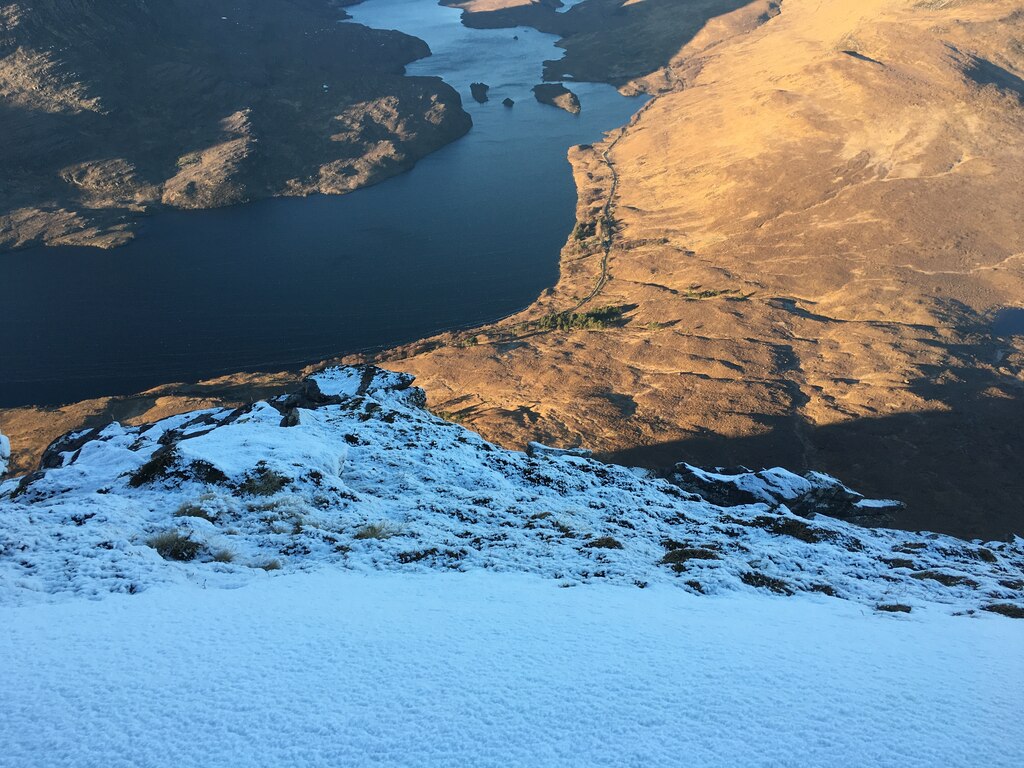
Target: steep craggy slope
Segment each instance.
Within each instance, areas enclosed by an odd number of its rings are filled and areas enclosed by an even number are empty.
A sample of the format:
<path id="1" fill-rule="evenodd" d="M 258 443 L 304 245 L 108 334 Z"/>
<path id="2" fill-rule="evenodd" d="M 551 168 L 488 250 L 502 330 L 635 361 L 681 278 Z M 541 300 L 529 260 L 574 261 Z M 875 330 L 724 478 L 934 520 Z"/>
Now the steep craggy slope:
<path id="1" fill-rule="evenodd" d="M 629 85 L 658 95 L 626 128 L 601 144 L 571 152 L 580 193 L 577 233 L 564 250 L 560 284 L 526 313 L 482 332 L 442 338 L 388 355 L 388 365 L 415 373 L 434 405 L 499 443 L 515 446 L 533 438 L 564 445 L 586 444 L 628 463 L 667 467 L 677 461 L 821 468 L 872 494 L 900 497 L 910 504 L 899 524 L 989 537 L 1022 530 L 1024 342 L 1012 329 L 996 332 L 991 323 L 998 308 L 1024 302 L 1024 13 L 1015 2 L 912 3 L 901 0 L 823 3 L 787 0 L 774 17 L 757 3 L 710 20 L 662 69 Z M 622 324 L 596 332 L 546 330 L 545 314 L 591 310 L 606 304 L 626 308 Z"/>
<path id="2" fill-rule="evenodd" d="M 130 238 L 132 216 L 155 206 L 206 208 L 279 194 L 343 193 L 407 169 L 415 160 L 466 132 L 470 124 L 456 92 L 438 79 L 403 77 L 404 64 L 430 54 L 426 44 L 406 35 L 337 23 L 344 11 L 326 0 L 131 0 L 40 0 L 0 4 L 0 225 L 0 248 L 41 242 L 112 246 Z"/>
<path id="3" fill-rule="evenodd" d="M 325 564 L 362 571 L 483 570 L 533 573 L 565 583 L 673 584 L 696 593 L 752 592 L 825 594 L 892 611 L 937 610 L 951 614 L 987 610 L 1010 615 L 1024 614 L 1024 552 L 1021 540 L 980 545 L 942 536 L 861 527 L 837 518 L 870 519 L 892 508 L 892 502 L 868 500 L 822 475 L 798 476 L 783 470 L 727 475 L 684 467 L 670 480 L 533 444 L 527 454 L 503 450 L 423 409 L 424 397 L 407 376 L 369 367 L 329 369 L 311 378 L 300 392 L 241 408 L 195 411 L 139 427 L 110 426 L 66 436 L 46 453 L 43 471 L 0 485 L 0 602 L 29 602 L 62 594 L 135 593 L 157 583 L 178 582 L 233 587 L 265 570 L 303 570 Z"/>

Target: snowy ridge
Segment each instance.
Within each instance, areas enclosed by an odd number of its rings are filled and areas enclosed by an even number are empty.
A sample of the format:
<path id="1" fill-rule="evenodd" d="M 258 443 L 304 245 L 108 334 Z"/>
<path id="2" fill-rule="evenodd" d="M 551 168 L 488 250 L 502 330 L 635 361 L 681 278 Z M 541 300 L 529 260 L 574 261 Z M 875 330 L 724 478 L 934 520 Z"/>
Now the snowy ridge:
<path id="1" fill-rule="evenodd" d="M 305 570 L 322 566 L 360 571 L 488 570 L 533 573 L 570 585 L 601 582 L 675 586 L 692 592 L 821 593 L 894 610 L 931 607 L 955 614 L 989 608 L 1012 614 L 1024 603 L 1024 540 L 977 545 L 947 536 L 862 527 L 822 515 L 799 517 L 778 499 L 797 499 L 818 488 L 843 489 L 855 506 L 873 510 L 888 503 L 864 500 L 825 475 L 801 477 L 779 470 L 731 476 L 682 467 L 682 473 L 705 475 L 703 481 L 732 482 L 763 501 L 720 507 L 669 481 L 581 456 L 536 450 L 531 455 L 495 448 L 474 433 L 430 414 L 410 377 L 369 367 L 334 368 L 310 378 L 304 392 L 243 408 L 192 412 L 143 427 L 111 426 L 65 437 L 49 450 L 41 472 L 0 484 L 0 602 L 30 602 L 68 593 L 89 596 L 144 590 L 155 584 L 179 582 L 232 588 L 266 575 L 265 570 Z"/>

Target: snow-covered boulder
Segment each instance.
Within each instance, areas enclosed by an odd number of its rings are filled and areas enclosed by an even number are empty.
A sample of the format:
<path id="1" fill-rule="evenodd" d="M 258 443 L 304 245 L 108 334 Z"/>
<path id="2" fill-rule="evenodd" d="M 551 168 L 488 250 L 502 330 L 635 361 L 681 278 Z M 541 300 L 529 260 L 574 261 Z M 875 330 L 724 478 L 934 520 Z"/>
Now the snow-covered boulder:
<path id="1" fill-rule="evenodd" d="M 743 468 L 733 471 L 721 469 L 709 471 L 682 462 L 670 479 L 682 488 L 698 495 L 712 503 L 723 506 L 763 503 L 779 506 L 784 505 L 795 514 L 809 519 L 821 514 L 861 524 L 881 525 L 890 520 L 889 515 L 904 505 L 896 500 L 871 500 L 847 487 L 835 478 L 818 472 L 808 472 L 800 475 L 779 467 L 754 472 Z"/>

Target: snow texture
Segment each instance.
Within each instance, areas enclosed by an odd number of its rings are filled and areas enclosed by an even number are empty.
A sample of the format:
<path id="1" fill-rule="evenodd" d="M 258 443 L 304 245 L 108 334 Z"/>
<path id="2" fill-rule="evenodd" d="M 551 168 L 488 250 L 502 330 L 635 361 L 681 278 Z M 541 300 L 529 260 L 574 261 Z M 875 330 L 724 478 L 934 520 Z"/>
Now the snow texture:
<path id="1" fill-rule="evenodd" d="M 11 448 L 9 438 L 0 432 L 0 476 L 6 473 L 11 455 Z"/>
<path id="2" fill-rule="evenodd" d="M 608 583 L 637 587 L 664 584 L 695 593 L 821 593 L 867 605 L 961 614 L 995 608 L 1007 613 L 1024 604 L 1024 539 L 982 545 L 940 535 L 865 528 L 824 516 L 798 517 L 777 499 L 828 479 L 773 470 L 742 477 L 745 491 L 773 501 L 718 507 L 666 480 L 580 456 L 534 449 L 530 455 L 496 448 L 473 433 L 425 411 L 423 394 L 408 376 L 365 367 L 331 369 L 315 376 L 302 393 L 234 410 L 208 410 L 180 415 L 143 427 L 110 426 L 60 440 L 45 462 L 50 469 L 0 484 L 0 602 L 12 604 L 145 590 L 157 584 L 186 583 L 203 587 L 237 587 L 266 576 L 263 569 L 301 571 L 327 566 L 359 572 L 489 571 L 531 573 L 568 585 Z M 168 532 L 183 546 L 174 552 L 153 538 Z"/>
<path id="3" fill-rule="evenodd" d="M 882 616 L 849 602 L 805 595 L 783 600 L 739 592 L 706 598 L 661 585 L 644 590 L 600 584 L 566 590 L 534 576 L 495 573 L 365 574 L 324 570 L 317 573 L 269 577 L 238 590 L 200 590 L 174 585 L 136 596 L 4 608 L 0 631 L 4 684 L 0 688 L 0 766 L 12 768 L 178 768 L 182 766 L 325 766 L 571 767 L 736 766 L 959 768 L 1019 766 L 1024 733 L 1024 624 L 992 615 L 969 620 L 940 615 Z"/>

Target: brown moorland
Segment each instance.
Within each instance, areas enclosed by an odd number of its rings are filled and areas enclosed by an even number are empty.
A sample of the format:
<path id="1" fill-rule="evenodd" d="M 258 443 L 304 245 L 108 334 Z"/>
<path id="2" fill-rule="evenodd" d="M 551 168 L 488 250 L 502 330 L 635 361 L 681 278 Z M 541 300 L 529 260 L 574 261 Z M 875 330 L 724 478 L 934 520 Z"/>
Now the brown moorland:
<path id="1" fill-rule="evenodd" d="M 386 355 L 387 366 L 415 373 L 434 407 L 504 445 L 521 446 L 531 438 L 562 446 L 588 445 L 610 460 L 661 468 L 682 460 L 705 465 L 781 465 L 830 471 L 864 493 L 900 498 L 910 505 L 897 524 L 985 537 L 1024 532 L 1024 400 L 1024 338 L 994 333 L 992 322 L 998 309 L 1024 303 L 1024 11 L 1015 2 L 787 1 L 778 9 L 756 2 L 712 19 L 663 66 L 624 86 L 658 95 L 624 130 L 571 154 L 580 195 L 576 235 L 563 250 L 560 283 L 525 313 L 487 329 L 427 341 Z M 608 305 L 626 308 L 621 326 L 596 330 L 535 330 L 538 318 Z M 666 22 L 643 1 L 620 6 L 623 27 Z M 611 44 L 600 57 L 614 59 L 619 51 Z M 571 56 L 575 37 L 562 41 Z"/>

